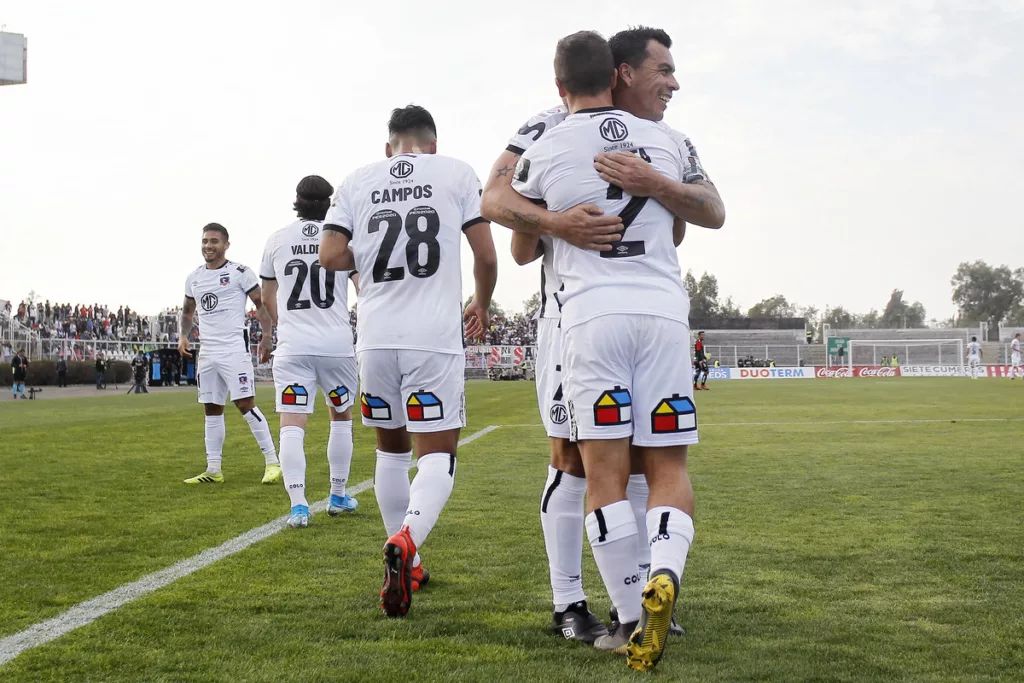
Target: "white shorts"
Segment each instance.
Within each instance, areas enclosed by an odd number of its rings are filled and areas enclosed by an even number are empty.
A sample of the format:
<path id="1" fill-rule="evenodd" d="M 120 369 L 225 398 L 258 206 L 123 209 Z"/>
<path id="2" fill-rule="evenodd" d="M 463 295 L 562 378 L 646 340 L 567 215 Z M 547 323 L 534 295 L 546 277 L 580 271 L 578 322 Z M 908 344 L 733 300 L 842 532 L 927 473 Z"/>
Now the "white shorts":
<path id="1" fill-rule="evenodd" d="M 360 401 L 363 426 L 391 429 L 406 427 L 411 433 L 430 433 L 463 428 L 465 424 L 465 357 L 461 354 L 448 354 L 426 351 L 398 349 L 369 349 L 358 352 L 360 383 Z"/>
<path id="2" fill-rule="evenodd" d="M 978 356 L 968 356 L 968 365 L 972 367 L 981 365 L 981 358 Z"/>
<path id="3" fill-rule="evenodd" d="M 692 369 L 689 353 L 690 330 L 684 323 L 654 316 L 617 314 L 598 317 L 563 331 L 563 384 L 568 402 L 572 440 L 632 438 L 633 445 L 652 447 L 697 444 L 697 415 L 693 400 Z"/>
<path id="4" fill-rule="evenodd" d="M 559 327 L 559 319 L 541 318 L 538 322 L 537 342 L 538 350 L 535 364 L 537 397 L 540 414 L 547 434 L 550 438 L 568 439 L 570 435 L 568 412 L 563 395 L 561 364 L 561 331 Z"/>
<path id="5" fill-rule="evenodd" d="M 1010 363 L 1012 367 L 1021 367 L 1021 354 L 1018 352 L 1012 352 L 1011 355 L 1011 363 Z"/>
<path id="6" fill-rule="evenodd" d="M 353 405 L 356 386 L 356 365 L 354 357 L 302 356 L 274 357 L 273 370 L 276 398 L 276 409 L 278 413 L 290 413 L 311 414 L 314 409 L 314 401 L 318 387 L 322 390 L 327 406 L 340 413 Z"/>
<path id="7" fill-rule="evenodd" d="M 197 362 L 197 373 L 198 399 L 199 403 L 208 404 L 225 405 L 229 391 L 231 402 L 255 396 L 253 365 L 249 353 L 245 351 L 223 355 L 204 354 L 200 349 Z"/>

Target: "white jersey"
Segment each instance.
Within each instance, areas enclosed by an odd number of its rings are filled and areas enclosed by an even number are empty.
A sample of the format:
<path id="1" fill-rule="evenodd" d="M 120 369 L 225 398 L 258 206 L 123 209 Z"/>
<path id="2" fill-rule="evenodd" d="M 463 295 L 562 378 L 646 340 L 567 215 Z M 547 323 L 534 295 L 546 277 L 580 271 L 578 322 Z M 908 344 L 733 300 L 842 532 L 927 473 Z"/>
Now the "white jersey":
<path id="1" fill-rule="evenodd" d="M 249 293 L 258 286 L 257 276 L 252 270 L 227 260 L 220 268 L 211 269 L 203 265 L 192 272 L 186 279 L 185 296 L 195 301 L 200 334 L 201 353 L 206 355 L 234 353 L 240 351 L 248 353 L 245 311 Z"/>
<path id="2" fill-rule="evenodd" d="M 526 121 L 509 140 L 506 150 L 521 156 L 546 134 L 564 121 L 569 114 L 566 106 L 561 105 L 535 115 Z M 560 289 L 561 282 L 554 268 L 553 244 L 550 237 L 541 236 L 541 245 L 543 250 L 540 293 L 541 303 L 537 318 L 560 318 L 559 306 L 552 295 Z M 687 183 L 708 179 L 696 150 L 689 137 L 662 122 L 656 124 L 669 135 L 675 144 L 683 166 L 682 181 Z"/>
<path id="3" fill-rule="evenodd" d="M 260 270 L 260 278 L 278 281 L 277 300 L 278 319 L 277 334 L 277 354 L 283 356 L 323 356 L 350 357 L 354 355 L 352 333 L 347 300 L 349 271 L 327 271 L 321 268 L 318 258 L 319 242 L 323 222 L 314 220 L 299 220 L 275 232 L 267 241 Z"/>
<path id="4" fill-rule="evenodd" d="M 676 143 L 660 125 L 610 107 L 585 110 L 573 114 L 526 151 L 519 162 L 512 187 L 529 199 L 545 201 L 549 210 L 560 212 L 582 203 L 595 203 L 608 215 L 621 215 L 625 226 L 624 237 L 605 253 L 579 249 L 560 239 L 554 240 L 554 269 L 563 280 L 556 298 L 561 304 L 563 330 L 599 316 L 618 313 L 656 315 L 688 324 L 689 299 L 682 281 L 672 234 L 674 217 L 664 206 L 648 198 L 631 196 L 601 180 L 593 165 L 593 158 L 600 152 L 628 151 L 638 154 L 659 172 L 678 182 L 683 178 L 683 165 Z"/>
<path id="5" fill-rule="evenodd" d="M 981 349 L 981 344 L 977 342 L 970 342 L 967 347 L 968 349 L 968 357 L 980 357 Z"/>
<path id="6" fill-rule="evenodd" d="M 1020 344 L 1020 340 L 1018 338 L 1014 338 L 1010 344 L 1011 353 L 1019 355 L 1021 350 Z"/>
<path id="7" fill-rule="evenodd" d="M 481 184 L 471 166 L 459 160 L 439 155 L 402 154 L 361 168 L 349 175 L 337 189 L 324 226 L 349 234 L 357 271 L 361 273 L 356 350 L 381 349 L 413 349 L 455 354 L 463 354 L 461 260 L 460 255 L 462 231 L 485 220 L 480 215 Z"/>

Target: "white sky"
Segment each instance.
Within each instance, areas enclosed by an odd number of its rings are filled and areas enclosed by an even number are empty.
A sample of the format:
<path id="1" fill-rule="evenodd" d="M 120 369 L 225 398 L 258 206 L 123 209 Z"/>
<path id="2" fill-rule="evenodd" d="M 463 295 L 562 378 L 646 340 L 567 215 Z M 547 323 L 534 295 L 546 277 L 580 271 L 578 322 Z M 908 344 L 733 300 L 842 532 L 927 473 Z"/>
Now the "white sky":
<path id="1" fill-rule="evenodd" d="M 382 157 L 389 109 L 413 102 L 430 108 L 439 128 L 439 151 L 471 162 L 482 179 L 514 130 L 530 115 L 557 103 L 551 64 L 556 39 L 579 29 L 597 29 L 607 36 L 629 24 L 648 23 L 669 31 L 683 89 L 672 102 L 665 120 L 690 135 L 727 205 L 728 221 L 720 232 L 691 228 L 680 250 L 681 268 L 712 272 L 743 308 L 778 292 L 801 304 L 842 304 L 858 313 L 884 306 L 893 287 L 924 303 L 930 318 L 952 315 L 949 279 L 960 261 L 980 259 L 1013 267 L 1024 265 L 1022 222 L 1012 203 L 1024 192 L 1024 0 L 889 0 L 841 3 L 800 0 L 663 3 L 575 2 L 499 5 L 480 2 L 198 2 L 153 3 L 16 0 L 0 5 L 0 23 L 29 38 L 29 85 L 0 88 L 0 298 L 18 300 L 34 289 L 41 298 L 121 304 L 149 313 L 180 303 L 185 275 L 200 263 L 200 226 L 213 220 L 232 231 L 230 259 L 256 267 L 267 235 L 291 220 L 295 184 L 304 174 L 319 173 L 336 185 L 351 170 Z M 539 287 L 537 266 L 518 268 L 508 254 L 508 230 L 493 228 L 501 262 L 495 299 L 511 311 Z M 464 248 L 464 290 L 472 292 L 471 264 Z"/>

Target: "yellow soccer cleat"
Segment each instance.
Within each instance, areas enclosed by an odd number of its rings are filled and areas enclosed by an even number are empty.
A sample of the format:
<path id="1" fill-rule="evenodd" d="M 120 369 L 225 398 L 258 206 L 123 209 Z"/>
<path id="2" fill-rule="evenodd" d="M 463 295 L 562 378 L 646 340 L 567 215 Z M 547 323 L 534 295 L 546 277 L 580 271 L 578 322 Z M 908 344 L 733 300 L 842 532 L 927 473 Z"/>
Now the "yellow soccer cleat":
<path id="1" fill-rule="evenodd" d="M 183 483 L 190 485 L 194 485 L 206 483 L 209 484 L 220 484 L 224 483 L 224 475 L 220 472 L 214 473 L 208 472 L 204 472 L 192 478 L 185 479 Z"/>
<path id="2" fill-rule="evenodd" d="M 274 484 L 282 480 L 282 470 L 280 464 L 271 464 L 266 466 L 265 472 L 261 483 L 266 485 L 269 484 Z"/>
<path id="3" fill-rule="evenodd" d="M 630 637 L 626 647 L 627 663 L 630 668 L 639 671 L 649 670 L 657 664 L 664 652 L 671 626 L 674 606 L 678 590 L 678 581 L 669 570 L 660 570 L 651 576 L 643 591 L 643 611 L 640 622 Z"/>

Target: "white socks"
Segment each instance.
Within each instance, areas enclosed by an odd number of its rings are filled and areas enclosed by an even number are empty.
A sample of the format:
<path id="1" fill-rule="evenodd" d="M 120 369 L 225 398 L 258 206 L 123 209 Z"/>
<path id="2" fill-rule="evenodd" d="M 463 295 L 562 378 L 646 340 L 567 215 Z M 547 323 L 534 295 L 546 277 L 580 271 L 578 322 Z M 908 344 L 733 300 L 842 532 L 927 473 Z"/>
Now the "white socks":
<path id="1" fill-rule="evenodd" d="M 436 522 L 453 489 L 456 464 L 455 455 L 447 453 L 430 453 L 419 458 L 417 462 L 418 471 L 413 480 L 410 490 L 409 508 L 404 520 L 404 525 L 408 527 L 413 541 L 417 548 L 423 544 Z"/>
<path id="2" fill-rule="evenodd" d="M 221 470 L 223 445 L 225 441 L 226 433 L 224 415 L 223 414 L 216 416 L 205 416 L 205 443 L 207 458 L 207 471 L 211 473 L 219 473 Z"/>
<path id="3" fill-rule="evenodd" d="M 585 525 L 595 560 L 611 600 L 618 612 L 620 623 L 627 623 L 639 620 L 641 613 L 641 601 L 644 584 L 641 579 L 636 558 L 636 544 L 637 526 L 629 501 L 622 500 L 598 509 L 586 516 Z"/>
<path id="4" fill-rule="evenodd" d="M 410 492 L 409 473 L 412 453 L 389 453 L 377 450 L 376 454 L 374 478 L 374 491 L 388 538 L 400 530 L 409 504 Z"/>
<path id="5" fill-rule="evenodd" d="M 267 465 L 279 463 L 270 430 L 265 417 L 258 406 L 254 406 L 252 410 L 244 414 L 244 416 L 259 446 L 265 457 L 265 462 Z"/>
<path id="6" fill-rule="evenodd" d="M 330 472 L 330 495 L 344 496 L 349 475 L 353 451 L 353 423 L 349 421 L 331 421 L 330 426 L 330 433 L 327 445 L 327 455 Z M 284 443 L 281 447 L 281 454 L 282 466 L 284 462 Z"/>
<path id="7" fill-rule="evenodd" d="M 549 465 L 547 480 L 541 500 L 541 521 L 548 560 L 553 600 L 556 611 L 564 611 L 569 605 L 586 599 L 582 585 L 582 555 L 584 511 L 584 498 L 586 490 L 586 480 L 556 469 Z"/>
<path id="8" fill-rule="evenodd" d="M 626 492 L 636 523 L 638 531 L 637 542 L 637 561 L 642 579 L 645 583 L 651 562 L 651 554 L 647 531 L 647 507 L 649 495 L 649 488 L 644 474 L 634 474 L 629 476 Z"/>
<path id="9" fill-rule="evenodd" d="M 282 426 L 280 430 L 280 461 L 286 490 L 289 496 L 291 506 L 302 505 L 308 505 L 304 489 L 306 466 L 306 460 L 304 450 L 304 429 L 297 426 Z"/>
<path id="10" fill-rule="evenodd" d="M 651 551 L 651 574 L 661 569 L 668 569 L 681 581 L 688 551 L 693 540 L 694 526 L 692 518 L 686 513 L 676 508 L 665 506 L 658 506 L 647 512 L 647 525 Z"/>

